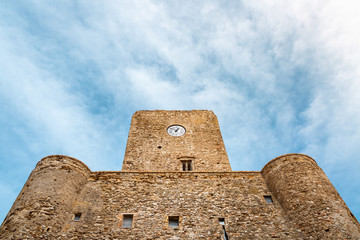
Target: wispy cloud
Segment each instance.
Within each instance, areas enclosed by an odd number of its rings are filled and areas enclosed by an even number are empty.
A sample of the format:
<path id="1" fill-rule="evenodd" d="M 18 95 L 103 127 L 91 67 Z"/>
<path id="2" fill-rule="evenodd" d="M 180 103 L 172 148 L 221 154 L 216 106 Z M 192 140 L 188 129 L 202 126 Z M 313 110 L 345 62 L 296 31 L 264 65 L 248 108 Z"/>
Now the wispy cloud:
<path id="1" fill-rule="evenodd" d="M 67 154 L 84 161 L 93 170 L 120 169 L 131 115 L 134 111 L 142 109 L 212 109 L 218 116 L 227 150 L 234 170 L 260 170 L 271 158 L 290 152 L 302 152 L 314 157 L 327 174 L 356 215 L 360 213 L 355 207 L 360 197 L 356 192 L 360 185 L 356 179 L 358 168 L 360 116 L 359 104 L 360 76 L 360 29 L 359 4 L 336 1 L 259 1 L 246 3 L 235 1 L 224 2 L 216 1 L 179 2 L 139 1 L 129 3 L 114 1 L 91 1 L 0 3 L 0 99 L 2 103 L 0 120 L 4 129 L 1 139 L 9 142 L 1 150 L 3 171 L 10 171 L 6 161 L 27 167 L 0 178 L 0 184 L 15 195 L 25 180 L 24 176 L 12 187 L 6 184 L 6 178 L 27 174 L 41 157 L 51 154 Z"/>

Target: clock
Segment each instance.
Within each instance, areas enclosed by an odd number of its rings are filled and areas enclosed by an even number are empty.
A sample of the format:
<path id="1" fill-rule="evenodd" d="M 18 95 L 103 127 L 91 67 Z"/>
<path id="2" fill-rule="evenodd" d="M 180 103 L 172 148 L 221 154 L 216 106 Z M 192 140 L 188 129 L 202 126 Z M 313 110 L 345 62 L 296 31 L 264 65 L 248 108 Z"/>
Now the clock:
<path id="1" fill-rule="evenodd" d="M 172 125 L 168 127 L 167 131 L 169 135 L 177 137 L 180 136 L 184 135 L 186 131 L 184 127 L 180 125 Z"/>

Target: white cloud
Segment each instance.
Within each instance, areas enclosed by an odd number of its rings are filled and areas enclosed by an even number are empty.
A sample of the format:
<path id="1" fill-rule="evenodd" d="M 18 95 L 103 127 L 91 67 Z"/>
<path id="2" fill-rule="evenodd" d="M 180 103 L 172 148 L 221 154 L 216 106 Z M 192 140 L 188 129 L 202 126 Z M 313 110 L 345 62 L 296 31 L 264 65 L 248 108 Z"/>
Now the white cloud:
<path id="1" fill-rule="evenodd" d="M 152 68 L 142 68 L 134 69 L 127 69 L 126 74 L 131 84 L 129 89 L 132 93 L 132 101 L 138 102 L 139 106 L 143 106 L 145 108 L 160 108 L 158 109 L 167 108 L 177 108 L 183 106 L 185 101 L 181 101 L 185 98 L 186 94 L 183 89 L 179 86 L 172 82 L 167 81 L 161 78 L 158 73 L 156 69 Z"/>
<path id="2" fill-rule="evenodd" d="M 115 138 L 124 138 L 118 141 L 125 142 L 131 112 L 141 109 L 212 109 L 218 115 L 228 152 L 235 170 L 259 170 L 271 158 L 289 152 L 302 151 L 313 156 L 331 174 L 337 171 L 338 161 L 345 163 L 353 173 L 359 170 L 356 157 L 359 153 L 360 110 L 357 106 L 359 102 L 360 53 L 359 6 L 356 1 L 344 3 L 340 1 L 277 1 L 227 2 L 211 1 L 182 3 L 148 1 L 143 0 L 129 3 L 109 1 L 60 4 L 35 2 L 27 7 L 30 16 L 22 14 L 16 7 L 9 14 L 15 23 L 1 25 L 0 49 L 1 53 L 0 92 L 16 112 L 25 126 L 49 142 L 51 148 L 74 154 L 94 167 L 100 167 L 98 160 L 103 157 L 104 148 L 118 148 Z M 359 187 L 353 177 L 346 189 L 355 189 Z M 100 113 L 93 113 L 100 105 L 106 110 Z M 108 150 L 111 157 L 121 151 Z M 41 146 L 34 144 L 34 148 L 46 147 L 44 141 Z M 107 107 L 101 103 L 105 100 L 110 102 Z M 346 171 L 338 176 L 346 176 Z"/>
<path id="3" fill-rule="evenodd" d="M 107 151 L 105 146 L 109 145 L 113 140 L 112 136 L 105 136 L 106 128 L 102 127 L 97 117 L 90 114 L 88 107 L 81 95 L 71 90 L 71 81 L 65 81 L 48 71 L 44 69 L 40 59 L 42 58 L 39 52 L 30 45 L 17 41 L 1 38 L 2 51 L 0 81 L 2 98 L 6 99 L 6 104 L 10 106 L 16 115 L 21 119 L 24 128 L 29 128 L 36 136 L 25 135 L 28 139 L 27 143 L 33 148 L 28 150 L 36 152 L 40 151 L 44 148 L 50 148 L 55 151 L 61 151 L 52 154 L 73 154 L 72 157 L 78 157 L 90 165 L 98 168 L 105 165 L 96 161 L 102 157 L 101 151 Z M 17 39 L 26 39 L 25 35 L 18 35 Z M 36 138 L 37 144 L 31 141 Z M 9 31 L 6 33 L 20 34 Z M 17 50 L 20 46 L 23 52 Z M 49 142 L 51 146 L 46 146 Z"/>

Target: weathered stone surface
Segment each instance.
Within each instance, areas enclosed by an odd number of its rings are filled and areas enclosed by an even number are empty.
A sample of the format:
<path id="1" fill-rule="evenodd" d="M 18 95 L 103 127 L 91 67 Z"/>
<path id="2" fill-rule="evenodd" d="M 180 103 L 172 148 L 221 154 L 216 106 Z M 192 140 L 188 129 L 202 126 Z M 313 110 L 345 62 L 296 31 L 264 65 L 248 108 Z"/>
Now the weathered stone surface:
<path id="1" fill-rule="evenodd" d="M 1 227 L 0 234 L 0 239 L 36 239 L 41 236 L 45 237 L 52 233 L 60 232 L 67 219 L 68 213 L 72 211 L 73 205 L 80 192 L 88 181 L 91 172 L 85 164 L 73 158 L 58 155 L 56 156 L 50 156 L 43 159 L 37 165 L 31 174 L 4 221 Z"/>
<path id="2" fill-rule="evenodd" d="M 231 169 L 219 127 L 217 118 L 212 111 L 198 110 L 192 111 L 142 111 L 136 112 L 132 118 L 122 171 L 182 171 L 180 161 L 189 159 L 193 161 L 193 171 L 231 171 Z M 167 133 L 167 128 L 174 124 L 183 126 L 187 131 L 182 137 L 173 137 Z"/>
<path id="3" fill-rule="evenodd" d="M 304 233 L 304 236 L 310 236 L 316 239 L 349 239 L 356 236 L 360 240 L 360 233 L 359 224 L 353 216 L 342 199 L 325 174 L 312 158 L 308 156 L 300 154 L 288 154 L 277 158 L 269 162 L 262 171 L 269 188 L 278 200 L 285 211 L 296 226 L 299 229 Z"/>
<path id="4" fill-rule="evenodd" d="M 0 239 L 224 239 L 223 227 L 219 222 L 219 218 L 225 218 L 225 229 L 229 239 L 360 239 L 360 226 L 324 173 L 311 157 L 301 154 L 290 154 L 278 157 L 267 164 L 261 172 L 243 172 L 231 171 L 215 115 L 209 111 L 145 111 L 134 114 L 130 131 L 123 171 L 109 172 L 92 172 L 81 161 L 65 156 L 57 155 L 44 158 L 36 166 L 0 228 Z M 180 137 L 173 137 L 166 133 L 167 127 L 174 124 L 182 125 L 187 129 L 186 134 Z M 194 164 L 194 171 L 181 171 L 181 159 L 191 159 Z M 169 227 L 169 216 L 179 216 L 179 227 Z M 132 227 L 123 228 L 124 216 L 133 215 Z M 274 203 L 267 203 L 263 196 L 272 196 Z"/>
<path id="5" fill-rule="evenodd" d="M 92 226 L 92 230 L 78 222 L 74 223 L 70 221 L 66 236 L 76 236 L 76 231 L 82 231 L 87 238 L 99 238 L 98 233 L 108 230 L 111 238 L 126 239 L 130 236 L 134 239 L 170 239 L 176 235 L 180 239 L 219 239 L 222 234 L 222 229 L 219 223 L 219 218 L 225 218 L 228 236 L 232 239 L 254 238 L 258 235 L 263 238 L 280 237 L 285 238 L 289 236 L 296 238 L 300 236 L 292 226 L 281 207 L 277 202 L 269 204 L 265 202 L 263 196 L 270 194 L 263 177 L 259 172 L 240 172 L 218 173 L 189 172 L 171 173 L 130 173 L 116 172 L 112 173 L 101 172 L 93 174 L 91 179 L 79 196 L 79 200 L 82 204 L 75 212 L 80 211 L 84 212 L 84 222 L 96 222 L 97 218 L 103 219 L 97 227 Z M 129 213 L 134 214 L 134 225 L 132 229 L 122 229 L 119 215 Z M 177 229 L 168 226 L 168 216 L 180 216 L 180 225 Z M 98 194 L 98 198 L 92 198 L 87 195 L 95 190 Z"/>

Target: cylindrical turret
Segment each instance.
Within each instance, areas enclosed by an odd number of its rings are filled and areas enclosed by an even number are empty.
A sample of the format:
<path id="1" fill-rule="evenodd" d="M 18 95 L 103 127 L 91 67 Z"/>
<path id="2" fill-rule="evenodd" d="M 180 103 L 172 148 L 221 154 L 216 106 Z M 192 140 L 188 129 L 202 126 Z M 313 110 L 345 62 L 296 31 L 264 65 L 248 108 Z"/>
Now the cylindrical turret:
<path id="1" fill-rule="evenodd" d="M 274 159 L 267 164 L 265 166 L 261 172 L 268 186 L 291 220 L 303 234 L 305 238 L 324 239 L 359 239 L 360 235 L 360 226 L 334 187 L 328 179 L 323 171 L 311 157 L 301 154 L 287 154 Z"/>
<path id="2" fill-rule="evenodd" d="M 1 226 L 0 235 L 0 239 L 41 239 L 45 238 L 49 239 L 60 231 L 65 222 L 71 220 L 72 212 L 72 206 L 78 194 L 86 183 L 91 172 L 86 165 L 76 159 L 70 157 L 58 155 L 46 157 L 40 161 L 32 172 Z"/>

